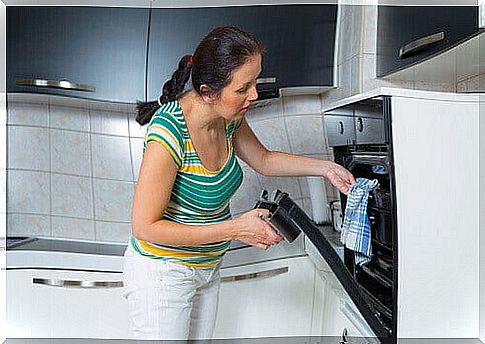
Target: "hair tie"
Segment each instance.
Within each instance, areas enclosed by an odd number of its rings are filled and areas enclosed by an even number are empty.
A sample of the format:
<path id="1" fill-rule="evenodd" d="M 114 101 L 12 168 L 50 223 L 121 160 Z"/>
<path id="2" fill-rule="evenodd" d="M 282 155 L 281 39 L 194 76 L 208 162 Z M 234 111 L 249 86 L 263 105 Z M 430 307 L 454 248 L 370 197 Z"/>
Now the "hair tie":
<path id="1" fill-rule="evenodd" d="M 159 96 L 157 100 L 158 103 L 161 108 L 163 106 L 161 102 L 161 96 Z"/>
<path id="2" fill-rule="evenodd" d="M 193 63 L 193 57 L 191 54 L 189 57 L 189 62 L 191 66 Z"/>

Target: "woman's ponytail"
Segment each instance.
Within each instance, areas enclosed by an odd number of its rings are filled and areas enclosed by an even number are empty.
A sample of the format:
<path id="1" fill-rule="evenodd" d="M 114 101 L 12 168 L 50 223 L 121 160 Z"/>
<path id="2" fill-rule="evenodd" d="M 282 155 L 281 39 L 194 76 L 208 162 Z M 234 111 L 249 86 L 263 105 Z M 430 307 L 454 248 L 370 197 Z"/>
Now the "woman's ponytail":
<path id="1" fill-rule="evenodd" d="M 192 63 L 191 64 L 192 56 L 190 55 L 185 55 L 180 61 L 177 70 L 173 73 L 172 78 L 163 85 L 162 94 L 157 101 L 145 102 L 137 102 L 136 109 L 137 114 L 136 116 L 136 120 L 141 126 L 149 123 L 153 115 L 162 104 L 175 100 L 183 91 L 185 86 L 191 75 Z"/>

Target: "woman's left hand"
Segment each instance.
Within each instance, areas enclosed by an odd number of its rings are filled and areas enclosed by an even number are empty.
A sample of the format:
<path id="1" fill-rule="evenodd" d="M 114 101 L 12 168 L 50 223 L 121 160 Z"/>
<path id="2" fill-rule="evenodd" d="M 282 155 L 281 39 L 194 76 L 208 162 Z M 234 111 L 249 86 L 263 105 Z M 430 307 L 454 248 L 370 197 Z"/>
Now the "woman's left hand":
<path id="1" fill-rule="evenodd" d="M 323 176 L 329 180 L 331 184 L 337 188 L 341 192 L 347 195 L 349 192 L 351 185 L 355 183 L 355 179 L 353 175 L 349 171 L 343 167 L 331 161 L 326 161 Z"/>

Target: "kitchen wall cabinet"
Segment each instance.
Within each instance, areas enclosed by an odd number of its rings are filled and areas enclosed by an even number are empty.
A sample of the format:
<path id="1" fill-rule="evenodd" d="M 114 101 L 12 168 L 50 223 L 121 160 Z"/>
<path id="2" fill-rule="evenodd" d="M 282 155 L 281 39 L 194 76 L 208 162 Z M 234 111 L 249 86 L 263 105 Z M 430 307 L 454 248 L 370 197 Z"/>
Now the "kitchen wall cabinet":
<path id="1" fill-rule="evenodd" d="M 148 58 L 148 99 L 155 99 L 160 95 L 162 87 L 176 69 L 182 56 L 193 53 L 201 39 L 216 26 L 235 25 L 253 33 L 266 45 L 267 51 L 263 59 L 261 78 L 275 77 L 277 87 L 322 86 L 333 86 L 333 61 L 336 13 L 336 5 L 273 5 L 271 6 L 246 6 L 230 7 L 153 9 L 151 15 L 150 34 Z"/>
<path id="2" fill-rule="evenodd" d="M 18 270 L 7 270 L 7 282 L 6 286 L 7 294 L 7 337 L 16 338 L 129 338 L 130 330 L 127 305 L 122 296 L 123 288 L 119 287 L 122 280 L 121 273 L 92 272 L 57 270 L 20 269 Z M 75 281 L 63 287 L 48 285 L 40 283 L 58 284 L 62 281 Z M 92 288 L 79 288 L 72 284 L 83 280 L 83 285 Z M 92 287 L 94 282 L 105 282 L 96 288 Z M 111 283 L 115 285 L 105 285 Z"/>
<path id="3" fill-rule="evenodd" d="M 315 270 L 313 263 L 306 257 L 298 257 L 244 266 L 221 269 L 221 284 L 219 305 L 214 338 L 232 338 L 309 335 L 311 331 Z"/>
<path id="4" fill-rule="evenodd" d="M 209 7 L 203 8 L 155 8 L 61 7 L 8 7 L 7 16 L 7 91 L 51 94 L 99 100 L 133 103 L 147 98 L 155 99 L 160 95 L 162 85 L 170 78 L 182 56 L 193 53 L 200 40 L 214 27 L 224 25 L 235 25 L 254 33 L 267 47 L 261 77 L 277 78 L 274 87 L 285 88 L 306 86 L 319 87 L 333 86 L 333 61 L 336 15 L 337 5 L 272 5 L 262 6 Z M 30 86 L 20 80 L 48 80 L 50 87 Z M 69 90 L 61 88 L 61 81 L 68 81 L 83 89 L 90 89 L 95 91 Z"/>
<path id="5" fill-rule="evenodd" d="M 145 99 L 145 67 L 149 9 L 138 8 L 68 7 L 18 7 L 8 6 L 7 11 L 7 92 L 47 93 L 75 97 L 122 102 L 132 102 Z M 16 81 L 24 79 L 36 79 L 57 81 L 65 80 L 78 84 L 91 86 L 95 88 L 94 92 L 43 87 L 19 86 Z"/>
<path id="6" fill-rule="evenodd" d="M 436 55 L 454 46 L 478 33 L 478 6 L 378 6 L 377 46 L 377 67 L 376 76 L 382 77 L 420 62 L 428 58 Z"/>

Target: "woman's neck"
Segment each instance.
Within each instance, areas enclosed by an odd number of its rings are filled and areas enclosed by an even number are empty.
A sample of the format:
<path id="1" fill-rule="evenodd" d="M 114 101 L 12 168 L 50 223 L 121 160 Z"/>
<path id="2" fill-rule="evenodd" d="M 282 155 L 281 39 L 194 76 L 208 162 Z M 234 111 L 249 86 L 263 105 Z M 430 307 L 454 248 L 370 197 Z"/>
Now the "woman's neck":
<path id="1" fill-rule="evenodd" d="M 186 121 L 189 121 L 194 129 L 210 131 L 221 129 L 221 122 L 223 125 L 223 118 L 217 115 L 213 110 L 211 104 L 204 102 L 200 96 L 195 91 L 189 91 L 178 100 L 181 107 Z"/>

